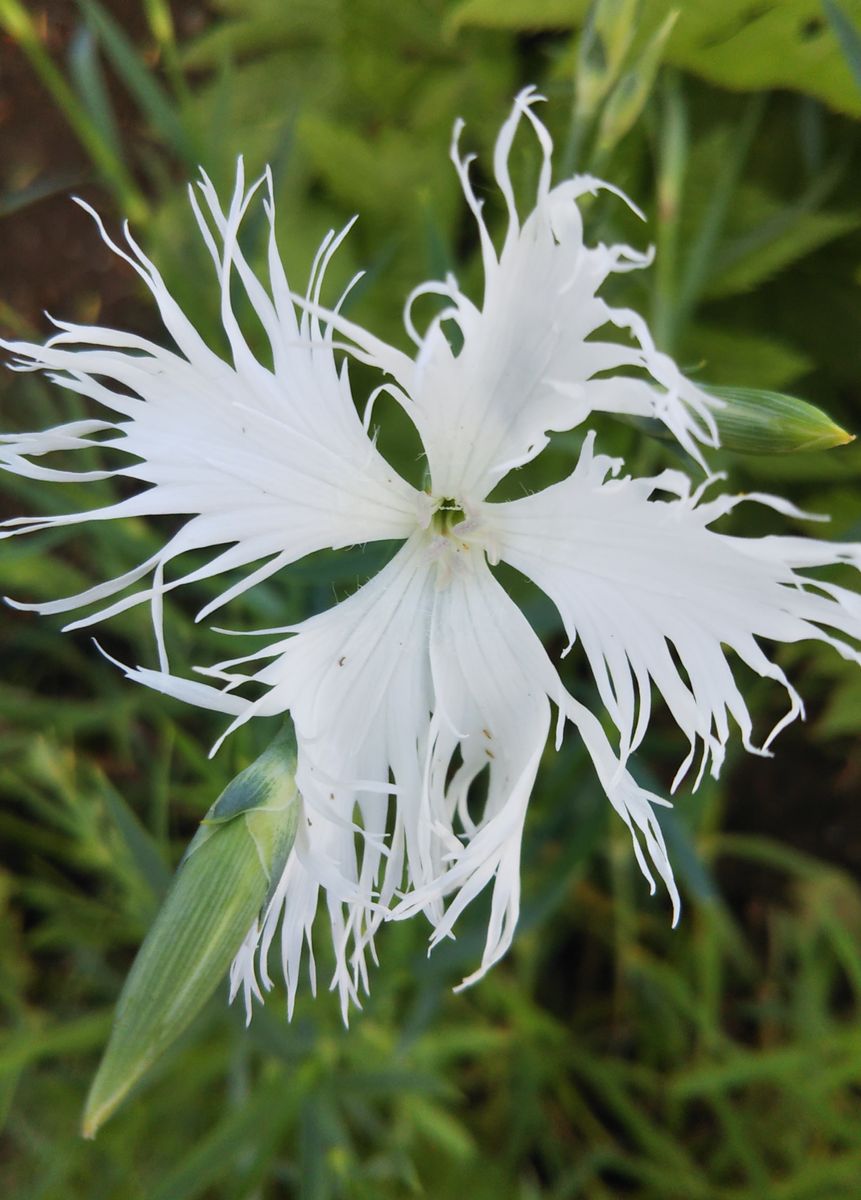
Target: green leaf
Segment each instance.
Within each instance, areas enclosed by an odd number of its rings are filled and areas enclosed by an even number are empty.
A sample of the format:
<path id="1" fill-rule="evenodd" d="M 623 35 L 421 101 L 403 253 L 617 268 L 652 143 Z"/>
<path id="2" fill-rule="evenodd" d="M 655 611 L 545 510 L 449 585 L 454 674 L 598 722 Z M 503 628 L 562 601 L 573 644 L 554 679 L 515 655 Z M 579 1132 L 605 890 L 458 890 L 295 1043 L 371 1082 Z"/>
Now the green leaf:
<path id="1" fill-rule="evenodd" d="M 157 843 L 143 826 L 134 812 L 122 797 L 106 781 L 103 794 L 105 806 L 119 833 L 132 861 L 138 872 L 155 896 L 162 896 L 168 888 L 169 872 Z"/>
<path id="2" fill-rule="evenodd" d="M 712 179 L 704 210 L 698 219 L 680 278 L 675 309 L 671 317 L 676 333 L 684 328 L 713 275 L 717 250 L 723 236 L 734 196 L 765 107 L 764 97 L 759 96 L 749 99 L 742 121 L 728 135 L 722 130 L 717 142 L 725 147 L 716 165 L 716 174 Z M 696 165 L 691 162 L 692 173 Z"/>
<path id="3" fill-rule="evenodd" d="M 79 0 L 91 29 L 103 47 L 114 69 L 153 127 L 164 140 L 167 146 L 193 170 L 199 165 L 201 157 L 177 112 L 176 103 L 161 86 L 154 75 L 144 64 L 135 47 L 129 40 L 121 27 L 96 0 Z"/>
<path id="4" fill-rule="evenodd" d="M 123 157 L 121 141 L 111 102 L 99 60 L 96 41 L 91 31 L 81 26 L 76 32 L 70 45 L 68 55 L 69 70 L 77 91 L 102 139 L 119 160 Z"/>
<path id="5" fill-rule="evenodd" d="M 66 195 L 85 184 L 87 180 L 85 175 L 80 172 L 61 172 L 36 179 L 31 183 L 17 190 L 0 194 L 0 217 L 5 217 L 22 210 L 47 198 L 57 195 Z M 9 320 L 4 313 L 3 321 Z"/>
<path id="6" fill-rule="evenodd" d="M 283 1133 L 283 1128 L 294 1116 L 299 1095 L 292 1093 L 282 1071 L 274 1078 L 261 1083 L 244 1103 L 226 1112 L 222 1119 L 198 1142 L 191 1140 L 186 1153 L 178 1162 L 172 1163 L 149 1196 L 149 1200 L 191 1200 L 206 1193 L 215 1185 L 223 1186 L 226 1163 L 233 1166 L 243 1157 L 248 1146 L 253 1146 L 254 1157 L 263 1156 L 268 1149 L 271 1153 Z M 243 1196 L 253 1194 L 242 1189 Z"/>
<path id="7" fill-rule="evenodd" d="M 842 47 L 824 18 L 820 0 L 781 0 L 757 5 L 748 0 L 724 0 L 719 4 L 697 3 L 679 4 L 678 0 L 644 0 L 641 27 L 643 38 L 651 36 L 676 8 L 681 14 L 667 45 L 666 60 L 723 87 L 741 91 L 786 88 L 815 96 L 838 111 L 857 116 L 861 113 L 861 90 L 855 86 L 852 71 L 846 57 L 846 37 L 841 37 Z M 465 27 L 522 31 L 581 27 L 589 7 L 589 0 L 467 0 L 455 8 L 448 21 L 455 32 Z M 841 9 L 846 25 L 861 23 L 861 0 L 844 0 Z M 833 27 L 837 24 L 829 11 Z"/>
<path id="8" fill-rule="evenodd" d="M 466 0 L 451 13 L 447 26 L 455 32 L 464 27 L 525 31 L 549 29 L 568 29 L 579 23 L 588 6 L 588 0 L 511 0 Z"/>
<path id="9" fill-rule="evenodd" d="M 376 136 L 354 130 L 341 123 L 316 114 L 307 113 L 300 119 L 299 128 L 303 148 L 315 170 L 345 207 L 354 207 L 365 216 L 378 218 L 388 223 L 398 218 L 403 222 L 405 197 L 417 197 L 425 193 L 440 147 L 418 140 L 412 131 L 386 129 Z"/>
<path id="10" fill-rule="evenodd" d="M 24 53 L 93 163 L 114 190 L 123 209 L 131 219 L 144 220 L 147 213 L 147 204 L 125 166 L 98 126 L 56 66 L 42 44 L 37 28 L 31 16 L 18 0 L 0 0 L 0 25 Z"/>
<path id="11" fill-rule="evenodd" d="M 835 0 L 823 0 L 823 9 L 830 23 L 851 72 L 857 88 L 861 93 L 861 35 L 856 25 L 850 20 L 842 6 Z"/>
<path id="12" fill-rule="evenodd" d="M 816 726 L 816 733 L 823 737 L 855 736 L 861 724 L 861 678 L 857 678 L 857 672 L 853 671 L 852 675 L 839 684 L 832 693 L 826 709 Z"/>
<path id="13" fill-rule="evenodd" d="M 861 225 L 861 216 L 854 213 L 825 213 L 805 210 L 807 206 L 804 200 L 790 204 L 766 197 L 756 188 L 749 186 L 739 189 L 735 203 L 750 223 L 742 236 L 725 241 L 715 264 L 715 268 L 703 294 L 706 299 L 723 298 L 751 290 L 801 258 Z M 758 211 L 764 212 L 764 219 L 756 224 L 749 219 Z"/>
<path id="14" fill-rule="evenodd" d="M 782 0 L 778 3 L 754 5 L 748 0 L 725 0 L 720 4 L 686 4 L 667 51 L 670 60 L 721 86 L 739 90 L 788 88 L 818 97 L 837 110 L 856 115 L 861 113 L 861 96 L 853 86 L 849 69 L 823 18 L 820 0 Z M 668 0 L 646 0 L 646 9 L 656 25 L 673 5 Z M 860 0 L 848 0 L 845 7 L 856 16 L 861 15 Z"/>
<path id="15" fill-rule="evenodd" d="M 228 12 L 225 19 L 206 24 L 198 37 L 182 45 L 181 54 L 186 69 L 214 68 L 223 62 L 226 54 L 235 59 L 246 59 L 281 51 L 291 46 L 300 46 L 307 51 L 309 41 L 337 28 L 343 14 L 338 0 L 291 0 L 291 4 L 275 5 L 269 0 L 246 0 L 240 5 L 222 5 Z"/>
<path id="16" fill-rule="evenodd" d="M 752 387 L 780 391 L 811 369 L 814 362 L 795 347 L 773 339 L 755 334 L 748 329 L 722 328 L 711 325 L 695 324 L 683 340 L 677 358 L 687 365 L 687 369 L 707 376 L 715 386 L 730 386 L 741 377 Z"/>
<path id="17" fill-rule="evenodd" d="M 296 747 L 292 729 L 287 727 L 260 758 L 236 777 L 214 803 L 190 845 L 162 907 L 137 956 L 120 996 L 108 1045 L 91 1088 L 83 1119 L 83 1135 L 92 1137 L 154 1061 L 184 1031 L 215 990 L 261 909 L 267 904 L 281 876 L 295 838 L 299 799 L 295 784 Z"/>
<path id="18" fill-rule="evenodd" d="M 89 1050 L 101 1042 L 107 1027 L 108 1011 L 98 1011 L 61 1023 L 40 1026 L 34 1029 L 19 1028 L 4 1034 L 0 1040 L 0 1078 L 19 1072 L 30 1065 L 52 1057 L 65 1058 Z"/>

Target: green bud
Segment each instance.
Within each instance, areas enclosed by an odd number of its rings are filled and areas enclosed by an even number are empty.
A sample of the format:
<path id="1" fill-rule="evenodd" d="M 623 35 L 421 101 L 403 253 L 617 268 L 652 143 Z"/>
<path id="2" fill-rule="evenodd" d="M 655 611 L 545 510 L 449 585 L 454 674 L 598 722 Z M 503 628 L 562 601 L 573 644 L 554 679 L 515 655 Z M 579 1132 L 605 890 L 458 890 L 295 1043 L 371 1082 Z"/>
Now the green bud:
<path id="1" fill-rule="evenodd" d="M 592 0 L 580 37 L 575 78 L 576 110 L 580 119 L 591 118 L 615 82 L 636 30 L 642 0 Z"/>
<path id="2" fill-rule="evenodd" d="M 719 432 L 720 448 L 736 453 L 756 455 L 778 455 L 832 449 L 853 442 L 856 438 L 838 425 L 822 410 L 801 399 L 779 393 L 755 389 L 708 387 L 707 391 L 724 402 L 722 407 L 713 409 L 712 413 Z M 664 423 L 654 418 L 619 415 L 618 419 L 647 435 L 662 440 L 673 440 L 673 436 Z"/>
<path id="3" fill-rule="evenodd" d="M 628 52 L 638 29 L 643 0 L 596 0 L 593 7 L 595 27 L 604 45 L 607 64 L 613 78 L 617 75 Z"/>
<path id="4" fill-rule="evenodd" d="M 295 838 L 299 804 L 295 781 L 296 745 L 292 727 L 286 727 L 267 750 L 229 784 L 210 809 L 185 854 L 162 907 L 146 937 L 123 987 L 108 1044 L 92 1085 L 85 1108 L 81 1132 L 91 1138 L 153 1062 L 182 1033 L 216 989 L 257 916 L 267 904 L 283 872 Z"/>
<path id="5" fill-rule="evenodd" d="M 831 449 L 854 441 L 854 436 L 840 427 L 822 410 L 803 400 L 775 392 L 752 389 L 711 387 L 707 390 L 725 402 L 723 407 L 714 411 L 722 448 L 739 453 L 769 455 Z"/>
<path id="6" fill-rule="evenodd" d="M 606 156 L 628 132 L 639 118 L 653 87 L 658 67 L 667 41 L 678 17 L 678 11 L 672 11 L 667 17 L 643 49 L 634 63 L 622 76 L 612 92 L 602 114 L 597 136 L 596 153 L 600 159 Z"/>

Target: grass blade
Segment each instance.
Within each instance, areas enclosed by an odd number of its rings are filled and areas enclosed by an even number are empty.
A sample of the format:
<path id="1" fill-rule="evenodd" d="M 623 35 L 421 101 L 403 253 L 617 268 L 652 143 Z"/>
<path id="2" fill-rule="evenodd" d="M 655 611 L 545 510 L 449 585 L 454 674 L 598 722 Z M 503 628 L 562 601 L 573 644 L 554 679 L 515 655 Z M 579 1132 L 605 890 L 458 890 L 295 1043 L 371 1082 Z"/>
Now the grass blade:
<path id="1" fill-rule="evenodd" d="M 97 169 L 116 196 L 118 205 L 133 221 L 144 221 L 147 215 L 147 204 L 127 169 L 54 63 L 43 46 L 32 18 L 18 0 L 0 0 L 0 25 L 19 46 L 28 59 Z"/>

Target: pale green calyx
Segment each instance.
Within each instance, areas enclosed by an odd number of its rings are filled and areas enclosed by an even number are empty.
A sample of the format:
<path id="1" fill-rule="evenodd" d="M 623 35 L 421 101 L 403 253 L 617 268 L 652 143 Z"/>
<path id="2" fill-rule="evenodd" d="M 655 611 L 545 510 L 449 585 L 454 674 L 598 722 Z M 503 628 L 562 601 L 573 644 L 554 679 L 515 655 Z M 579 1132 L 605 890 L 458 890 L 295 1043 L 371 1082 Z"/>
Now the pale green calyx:
<path id="1" fill-rule="evenodd" d="M 295 839 L 300 801 L 295 782 L 296 744 L 292 726 L 287 726 L 256 761 L 234 778 L 211 807 L 186 852 L 166 898 L 136 958 L 119 998 L 109 1042 L 88 1095 L 82 1126 L 83 1136 L 92 1137 L 148 1068 L 192 1021 L 221 981 L 248 932 L 279 882 Z"/>
<path id="2" fill-rule="evenodd" d="M 855 436 L 840 426 L 824 411 L 804 400 L 788 395 L 767 390 L 723 387 L 708 387 L 707 392 L 720 402 L 710 412 L 718 432 L 720 449 L 736 453 L 755 455 L 779 455 L 831 449 L 854 442 Z M 655 418 L 620 414 L 617 418 L 651 436 L 663 440 L 671 440 L 672 436 L 662 421 Z"/>
<path id="3" fill-rule="evenodd" d="M 771 391 L 753 389 L 712 387 L 708 390 L 725 403 L 714 414 L 723 448 L 741 453 L 756 454 L 780 454 L 829 449 L 852 442 L 854 437 L 835 422 L 822 410 L 799 398 Z"/>

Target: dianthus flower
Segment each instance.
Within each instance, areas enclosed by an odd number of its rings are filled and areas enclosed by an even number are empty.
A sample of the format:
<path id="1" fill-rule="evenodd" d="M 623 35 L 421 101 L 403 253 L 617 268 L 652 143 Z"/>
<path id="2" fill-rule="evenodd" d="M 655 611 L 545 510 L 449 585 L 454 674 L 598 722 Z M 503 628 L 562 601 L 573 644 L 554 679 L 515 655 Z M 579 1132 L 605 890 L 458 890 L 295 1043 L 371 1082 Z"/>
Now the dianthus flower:
<path id="1" fill-rule="evenodd" d="M 423 913 L 433 927 L 432 945 L 448 935 L 468 903 L 491 885 L 489 928 L 476 980 L 509 949 L 518 916 L 520 850 L 528 804 L 555 710 L 557 746 L 569 722 L 582 740 L 610 803 L 629 828 L 639 865 L 654 891 L 653 870 L 664 880 L 677 916 L 679 897 L 653 806 L 667 802 L 638 786 L 625 765 L 649 726 L 654 687 L 688 741 L 676 784 L 692 764 L 717 776 L 734 721 L 747 749 L 763 754 L 777 729 L 759 747 L 728 654 L 786 689 L 790 706 L 778 729 L 802 711 L 801 700 L 759 642 L 825 641 L 857 663 L 861 612 L 859 595 L 798 570 L 841 562 L 861 568 L 861 547 L 794 537 L 739 538 L 710 530 L 742 498 L 799 517 L 793 506 L 767 495 L 710 498 L 679 469 L 642 479 L 622 475 L 623 462 L 598 454 L 590 431 L 568 479 L 511 502 L 488 500 L 501 478 L 539 456 L 551 432 L 572 430 L 597 412 L 656 418 L 701 466 L 704 447 L 717 445 L 716 404 L 655 347 L 643 318 L 598 296 L 609 275 L 647 266 L 651 258 L 624 245 L 585 245 L 578 199 L 607 185 L 585 175 L 551 186 L 551 138 L 533 111 L 538 95 L 523 91 L 495 142 L 494 173 L 509 215 L 501 250 L 496 251 L 454 135 L 451 157 L 478 228 L 484 271 L 484 297 L 477 307 L 451 278 L 417 288 L 406 305 L 406 327 L 418 350 L 411 358 L 320 303 L 322 276 L 341 238 L 330 234 L 319 250 L 304 297 L 290 291 L 276 247 L 271 177 L 246 190 L 240 163 L 233 201 L 225 213 L 207 177 L 190 197 L 220 285 L 221 317 L 233 360 L 227 362 L 205 344 L 127 231 L 128 252 L 108 241 L 150 288 L 175 350 L 114 329 L 63 324 L 45 346 L 4 342 L 22 370 L 39 370 L 95 404 L 99 418 L 3 439 L 0 457 L 9 471 L 45 480 L 123 477 L 146 485 L 130 498 L 90 512 L 8 521 L 3 536 L 97 520 L 171 513 L 189 518 L 155 555 L 122 576 L 64 600 L 21 606 L 52 614 L 111 600 L 72 629 L 150 601 L 159 649 L 159 669 L 128 668 L 128 677 L 188 702 L 235 715 L 231 729 L 259 715 L 290 714 L 296 729 L 302 811 L 296 843 L 272 900 L 236 955 L 231 982 L 249 1000 L 270 985 L 269 950 L 280 925 L 281 961 L 292 1009 L 306 941 L 312 979 L 311 931 L 322 887 L 332 928 L 336 985 L 344 1007 L 367 988 L 366 958 L 381 920 Z M 310 552 L 391 539 L 403 542 L 386 567 L 348 598 L 296 625 L 262 632 L 276 638 L 263 650 L 204 669 L 211 685 L 170 673 L 161 628 L 162 595 L 173 588 L 239 568 L 248 570 L 198 616 L 202 617 Z M 558 609 L 570 645 L 582 653 L 619 738 L 615 749 L 597 717 L 570 694 L 534 630 L 493 573 L 503 561 L 541 587 Z M 412 487 L 383 457 L 353 401 L 346 365 L 350 355 L 375 368 L 418 431 L 427 461 L 427 490 Z M 521 219 L 507 168 L 512 139 L 523 120 L 532 127 L 543 156 L 534 209 Z M 264 182 L 269 225 L 268 290 L 253 273 L 236 241 L 242 216 Z M 74 473 L 42 466 L 43 455 L 95 445 L 124 453 L 131 461 L 115 470 Z M 255 358 L 235 318 L 230 285 L 237 276 L 271 345 L 272 367 Z M 421 336 L 411 320 L 412 300 L 428 292 L 443 297 L 441 311 Z M 169 580 L 166 570 L 179 554 L 218 548 L 206 565 Z M 469 790 L 487 772 L 486 798 L 477 816 Z M 255 701 L 236 692 L 249 679 L 264 687 Z M 602 340 L 598 332 L 614 326 L 624 339 Z"/>

